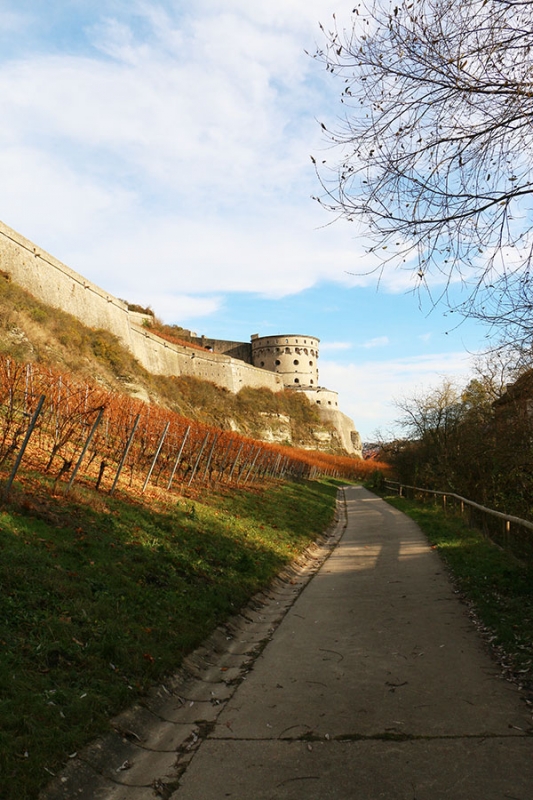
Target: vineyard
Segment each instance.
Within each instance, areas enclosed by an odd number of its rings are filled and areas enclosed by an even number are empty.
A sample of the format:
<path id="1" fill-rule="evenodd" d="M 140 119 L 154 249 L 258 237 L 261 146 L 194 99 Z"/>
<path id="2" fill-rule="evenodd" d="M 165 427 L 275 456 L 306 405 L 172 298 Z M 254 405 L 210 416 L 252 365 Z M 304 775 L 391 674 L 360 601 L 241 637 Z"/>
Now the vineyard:
<path id="1" fill-rule="evenodd" d="M 36 364 L 17 362 L 9 357 L 0 357 L 0 471 L 6 478 L 0 490 L 8 494 L 21 463 L 26 467 L 52 476 L 55 490 L 60 482 L 70 489 L 76 480 L 112 495 L 118 488 L 145 491 L 151 484 L 172 491 L 194 483 L 243 485 L 271 478 L 285 479 L 314 478 L 322 475 L 357 480 L 377 467 L 360 460 L 265 443 L 190 420 L 172 411 L 85 383 L 76 382 L 68 376 Z"/>

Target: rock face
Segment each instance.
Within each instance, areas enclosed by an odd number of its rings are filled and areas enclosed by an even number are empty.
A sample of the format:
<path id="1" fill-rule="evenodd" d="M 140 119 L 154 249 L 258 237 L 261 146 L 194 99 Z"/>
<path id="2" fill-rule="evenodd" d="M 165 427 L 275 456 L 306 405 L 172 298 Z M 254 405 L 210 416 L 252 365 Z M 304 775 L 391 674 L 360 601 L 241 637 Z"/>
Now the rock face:
<path id="1" fill-rule="evenodd" d="M 270 414 L 266 412 L 261 412 L 260 416 L 264 424 L 261 426 L 262 430 L 261 438 L 263 441 L 280 444 L 292 442 L 291 420 L 289 416 L 278 414 Z"/>
<path id="2" fill-rule="evenodd" d="M 201 339 L 201 348 L 194 348 L 166 341 L 143 325 L 145 315 L 130 309 L 127 304 L 98 287 L 19 234 L 0 222 L 0 271 L 5 279 L 11 280 L 48 305 L 64 310 L 91 328 L 101 328 L 115 335 L 145 369 L 155 375 L 188 376 L 211 382 L 235 394 L 244 388 L 266 388 L 276 393 L 286 388 L 304 392 L 310 401 L 317 406 L 325 429 L 316 431 L 315 441 L 322 443 L 325 450 L 328 437 L 333 450 L 341 448 L 351 455 L 362 456 L 360 437 L 352 420 L 338 410 L 337 393 L 318 386 L 319 340 L 313 336 L 297 334 L 282 334 L 264 337 L 253 334 L 249 343 Z M 265 441 L 291 442 L 290 427 L 282 419 L 276 419 L 265 425 Z"/>
<path id="3" fill-rule="evenodd" d="M 349 417 L 337 409 L 320 408 L 319 413 L 322 421 L 331 424 L 337 432 L 343 449 L 348 453 L 362 457 L 362 443 L 361 438 L 352 421 Z"/>

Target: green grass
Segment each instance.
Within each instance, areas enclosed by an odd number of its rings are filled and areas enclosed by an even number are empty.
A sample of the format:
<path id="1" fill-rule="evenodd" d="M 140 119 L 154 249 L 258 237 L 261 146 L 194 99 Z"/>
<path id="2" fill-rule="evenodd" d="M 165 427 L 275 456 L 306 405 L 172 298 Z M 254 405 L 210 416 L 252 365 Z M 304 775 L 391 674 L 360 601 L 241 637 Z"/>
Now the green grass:
<path id="1" fill-rule="evenodd" d="M 201 642 L 216 625 L 238 611 L 246 601 L 321 533 L 332 520 L 337 489 L 334 483 L 282 483 L 263 490 L 242 490 L 216 494 L 205 490 L 205 499 L 183 497 L 171 502 L 107 498 L 79 489 L 68 498 L 51 497 L 41 479 L 29 476 L 24 492 L 19 488 L 11 503 L 0 510 L 0 795 L 1 799 L 33 800 L 39 790 L 82 745 L 107 729 L 109 718 L 179 666 L 182 657 Z"/>
<path id="2" fill-rule="evenodd" d="M 489 631 L 491 644 L 517 680 L 528 689 L 533 701 L 533 565 L 524 563 L 495 545 L 480 532 L 467 526 L 460 517 L 444 514 L 442 508 L 432 504 L 423 504 L 394 495 L 384 497 L 388 502 L 414 519 L 448 566 L 464 598 L 472 604 L 480 621 Z"/>

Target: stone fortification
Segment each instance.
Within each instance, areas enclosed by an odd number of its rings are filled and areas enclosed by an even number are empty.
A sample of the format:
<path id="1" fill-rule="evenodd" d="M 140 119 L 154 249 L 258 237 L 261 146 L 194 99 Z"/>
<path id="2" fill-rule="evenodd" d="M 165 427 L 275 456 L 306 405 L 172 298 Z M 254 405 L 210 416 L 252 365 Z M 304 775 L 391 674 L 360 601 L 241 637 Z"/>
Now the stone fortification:
<path id="1" fill-rule="evenodd" d="M 192 376 L 213 382 L 235 393 L 245 386 L 254 388 L 265 387 L 273 391 L 280 391 L 284 387 L 281 378 L 223 353 L 205 351 L 179 346 L 162 339 L 142 325 L 143 315 L 129 310 L 127 304 L 95 285 L 12 229 L 0 222 L 0 269 L 37 298 L 53 307 L 62 309 L 76 317 L 89 327 L 106 329 L 117 336 L 144 368 L 155 374 Z"/>
<path id="2" fill-rule="evenodd" d="M 132 324 L 130 332 L 131 336 L 131 350 L 139 362 L 149 371 L 156 374 L 192 376 L 202 380 L 210 381 L 236 394 L 243 387 L 259 388 L 263 387 L 275 392 L 284 389 L 283 384 L 279 376 L 267 373 L 244 362 L 216 352 L 204 351 L 173 344 L 162 339 L 145 327 Z"/>
<path id="3" fill-rule="evenodd" d="M 317 387 L 316 389 L 312 390 L 304 388 L 302 391 L 312 403 L 318 405 L 322 409 L 326 409 L 333 410 L 338 409 L 338 393 L 323 387 Z"/>
<path id="4" fill-rule="evenodd" d="M 361 455 L 360 439 L 352 421 L 338 410 L 336 393 L 318 386 L 319 339 L 311 336 L 296 334 L 264 336 L 253 335 L 250 343 L 192 337 L 192 341 L 206 349 L 183 346 L 166 341 L 143 325 L 148 316 L 129 309 L 127 304 L 86 279 L 0 221 L 0 270 L 40 300 L 51 306 L 68 312 L 90 327 L 105 329 L 117 336 L 145 369 L 154 374 L 194 377 L 214 383 L 234 393 L 245 387 L 264 388 L 276 392 L 288 387 L 305 393 L 312 402 L 317 404 L 322 421 L 334 426 L 345 450 L 350 453 Z"/>
<path id="5" fill-rule="evenodd" d="M 317 363 L 319 355 L 318 350 L 319 342 L 317 338 L 305 335 L 293 334 L 260 337 L 256 335 L 252 335 L 252 361 L 255 366 L 274 372 L 282 377 L 284 385 L 288 387 L 313 386 L 318 387 L 318 368 Z"/>
<path id="6" fill-rule="evenodd" d="M 216 353 L 223 354 L 242 361 L 248 364 L 252 365 L 252 350 L 250 342 L 243 342 L 214 339 L 206 337 L 203 334 L 201 337 L 193 336 L 191 338 L 192 343 L 197 344 Z"/>
<path id="7" fill-rule="evenodd" d="M 132 349 L 128 305 L 96 286 L 21 235 L 0 222 L 0 269 L 9 274 L 14 281 L 40 300 L 54 307 L 62 309 L 81 320 L 89 327 L 106 329 L 118 336 L 128 348 Z"/>

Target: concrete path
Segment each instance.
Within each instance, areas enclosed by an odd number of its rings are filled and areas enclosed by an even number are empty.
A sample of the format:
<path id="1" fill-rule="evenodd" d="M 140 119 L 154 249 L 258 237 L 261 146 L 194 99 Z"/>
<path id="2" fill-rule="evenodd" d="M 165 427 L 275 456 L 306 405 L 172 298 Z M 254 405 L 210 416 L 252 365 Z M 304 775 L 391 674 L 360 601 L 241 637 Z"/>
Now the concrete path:
<path id="1" fill-rule="evenodd" d="M 161 797 L 175 800 L 339 800 L 531 800 L 533 796 L 533 743 L 531 714 L 514 685 L 502 679 L 438 560 L 414 522 L 361 487 L 351 487 L 345 491 L 347 520 L 341 541 L 301 592 L 301 575 L 274 590 L 262 608 L 250 613 L 232 638 L 221 636 L 188 663 L 189 677 L 172 695 L 155 694 L 148 709 L 138 709 L 120 731 L 123 750 L 106 741 L 86 756 L 77 780 L 63 779 L 63 793 L 49 796 L 145 800 Z M 80 776 L 93 787 L 88 794 L 79 790 Z M 158 720 L 158 727 L 142 716 L 148 713 Z M 133 733 L 143 723 L 148 734 Z M 151 757 L 135 758 L 141 751 Z M 262 651 L 251 660 L 258 645 Z"/>

